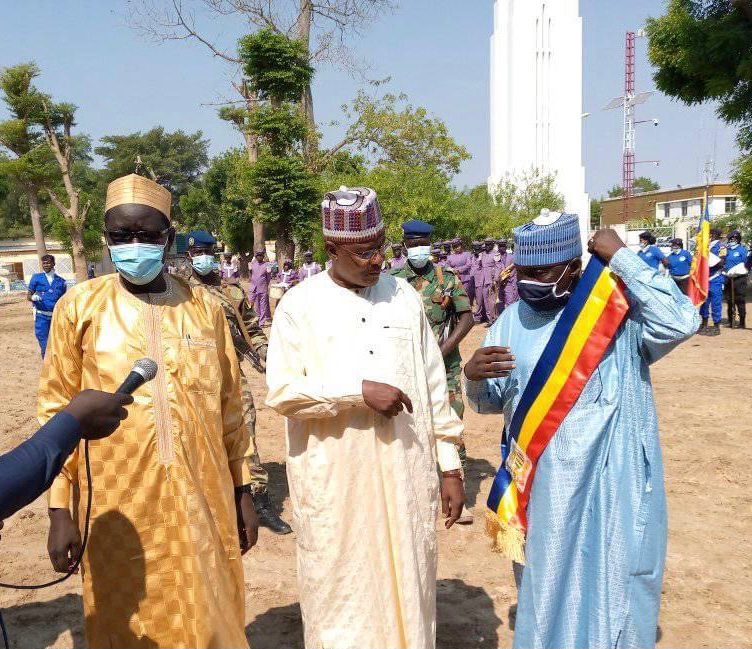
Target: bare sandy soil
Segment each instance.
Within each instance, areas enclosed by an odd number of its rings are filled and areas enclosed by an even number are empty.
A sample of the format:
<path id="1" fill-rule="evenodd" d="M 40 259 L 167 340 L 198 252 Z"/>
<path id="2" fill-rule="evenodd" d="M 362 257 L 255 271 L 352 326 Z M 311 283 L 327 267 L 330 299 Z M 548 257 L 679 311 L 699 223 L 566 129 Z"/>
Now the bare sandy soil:
<path id="1" fill-rule="evenodd" d="M 659 647 L 735 647 L 752 645 L 752 478 L 750 440 L 752 436 L 752 331 L 724 330 L 720 338 L 696 337 L 652 368 L 661 428 L 669 505 L 669 541 L 659 631 Z M 438 640 L 439 647 L 503 647 L 511 645 L 510 610 L 516 598 L 510 563 L 491 553 L 480 523 L 439 531 Z M 252 648 L 302 647 L 302 631 L 296 586 L 293 536 L 278 537 L 262 529 L 259 544 L 245 559 L 247 631 Z M 0 451 L 6 451 L 26 438 L 37 428 L 34 416 L 36 388 L 41 365 L 30 310 L 25 302 L 0 303 L 0 358 L 4 359 L 0 382 Z M 0 590 L 0 602 L 14 648 L 84 647 L 80 582 L 76 576 L 60 586 L 38 592 Z M 47 520 L 44 499 L 6 521 L 2 535 L 0 581 L 31 583 L 54 578 L 46 553 Z M 481 417 L 469 411 L 466 416 L 469 463 L 469 499 L 479 521 L 499 456 L 500 417 Z M 279 415 L 260 405 L 257 432 L 261 456 L 270 473 L 273 498 L 283 504 L 283 517 L 290 519 L 290 505 L 285 477 L 283 423 Z M 477 326 L 462 346 L 467 358 L 483 337 L 485 330 Z M 254 377 L 256 404 L 263 404 L 263 379 Z"/>

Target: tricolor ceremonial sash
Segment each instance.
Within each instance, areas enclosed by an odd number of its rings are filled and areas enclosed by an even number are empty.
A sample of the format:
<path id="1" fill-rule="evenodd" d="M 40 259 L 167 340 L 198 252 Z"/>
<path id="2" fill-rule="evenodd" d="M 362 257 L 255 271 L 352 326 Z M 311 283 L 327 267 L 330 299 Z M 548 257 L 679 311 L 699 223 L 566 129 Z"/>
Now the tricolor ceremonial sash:
<path id="1" fill-rule="evenodd" d="M 527 528 L 526 510 L 538 460 L 578 398 L 616 333 L 629 308 L 624 285 L 599 258 L 593 255 L 561 315 L 523 393 L 502 441 L 502 464 L 495 477 L 487 503 L 487 531 L 494 541 L 494 548 L 514 561 L 524 564 L 524 541 Z"/>

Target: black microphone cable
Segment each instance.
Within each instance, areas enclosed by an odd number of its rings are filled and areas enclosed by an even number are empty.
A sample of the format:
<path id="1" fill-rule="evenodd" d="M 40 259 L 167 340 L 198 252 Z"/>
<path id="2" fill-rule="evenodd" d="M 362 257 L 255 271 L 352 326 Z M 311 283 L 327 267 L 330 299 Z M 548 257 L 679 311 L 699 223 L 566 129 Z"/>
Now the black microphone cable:
<path id="1" fill-rule="evenodd" d="M 56 585 L 65 581 L 75 574 L 81 563 L 88 539 L 90 518 L 92 499 L 92 483 L 89 456 L 89 441 L 87 438 L 84 445 L 84 451 L 87 485 L 88 489 L 84 531 L 80 553 L 74 564 L 64 576 L 45 583 L 28 585 L 11 584 L 0 582 L 0 588 L 4 588 L 20 590 L 33 590 L 46 588 Z M 7 631 L 2 615 L 2 609 L 0 609 L 0 629 L 2 633 L 5 649 L 10 649 Z"/>
<path id="2" fill-rule="evenodd" d="M 81 563 L 88 539 L 92 499 L 92 482 L 89 455 L 89 441 L 87 438 L 84 445 L 85 466 L 88 491 L 84 530 L 80 553 L 74 564 L 64 576 L 45 583 L 29 585 L 11 584 L 0 582 L 0 588 L 6 588 L 20 590 L 35 590 L 50 587 L 63 582 L 75 574 Z M 136 362 L 123 384 L 118 388 L 117 393 L 131 394 L 144 383 L 153 379 L 156 375 L 158 367 L 156 362 L 148 358 L 143 358 Z M 2 615 L 2 609 L 0 609 L 0 628 L 4 641 L 5 649 L 10 649 L 6 628 Z"/>

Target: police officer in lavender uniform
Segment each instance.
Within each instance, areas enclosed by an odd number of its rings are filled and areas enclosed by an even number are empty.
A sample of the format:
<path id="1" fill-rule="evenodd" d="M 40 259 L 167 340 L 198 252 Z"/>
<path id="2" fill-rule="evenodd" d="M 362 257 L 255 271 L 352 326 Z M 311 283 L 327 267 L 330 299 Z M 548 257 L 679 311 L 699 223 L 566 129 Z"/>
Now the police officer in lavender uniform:
<path id="1" fill-rule="evenodd" d="M 692 256 L 688 251 L 683 248 L 683 241 L 680 237 L 671 240 L 671 252 L 669 256 L 665 257 L 662 263 L 669 270 L 669 274 L 683 293 L 687 296 L 692 260 Z"/>
<path id="2" fill-rule="evenodd" d="M 29 282 L 27 298 L 34 305 L 35 325 L 35 334 L 39 343 L 42 358 L 44 358 L 54 308 L 58 301 L 66 291 L 66 285 L 65 280 L 54 272 L 55 264 L 55 259 L 50 253 L 42 256 L 41 260 L 43 272 L 35 273 Z"/>

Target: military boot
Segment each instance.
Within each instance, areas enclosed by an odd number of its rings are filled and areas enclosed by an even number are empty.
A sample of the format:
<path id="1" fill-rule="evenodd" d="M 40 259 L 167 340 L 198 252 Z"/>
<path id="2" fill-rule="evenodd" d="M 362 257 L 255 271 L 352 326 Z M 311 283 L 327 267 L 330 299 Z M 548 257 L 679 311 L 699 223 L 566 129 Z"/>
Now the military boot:
<path id="1" fill-rule="evenodd" d="M 717 336 L 721 335 L 720 324 L 721 323 L 714 323 L 714 324 L 712 328 L 709 327 L 706 335 L 711 336 Z"/>
<path id="2" fill-rule="evenodd" d="M 708 335 L 708 318 L 703 318 L 701 324 L 701 325 L 697 332 L 698 335 Z"/>
<path id="3" fill-rule="evenodd" d="M 260 525 L 269 529 L 276 534 L 283 535 L 290 534 L 292 531 L 291 527 L 274 512 L 269 495 L 267 491 L 263 491 L 253 495 L 254 506 L 259 518 Z"/>

